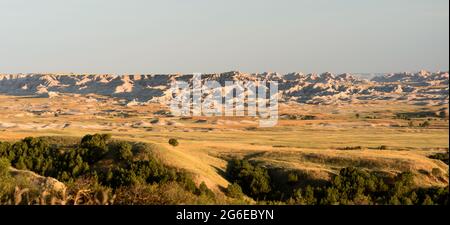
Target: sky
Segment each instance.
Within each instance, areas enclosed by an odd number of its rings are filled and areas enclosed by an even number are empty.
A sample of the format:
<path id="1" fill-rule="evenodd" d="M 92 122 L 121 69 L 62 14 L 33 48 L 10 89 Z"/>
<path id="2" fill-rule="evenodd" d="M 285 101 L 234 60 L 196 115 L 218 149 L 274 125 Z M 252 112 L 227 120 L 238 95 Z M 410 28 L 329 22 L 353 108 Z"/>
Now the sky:
<path id="1" fill-rule="evenodd" d="M 87 73 L 116 73 L 120 74 L 218 72 L 234 71 L 251 72 L 311 72 L 360 73 L 413 72 L 423 69 L 431 71 L 449 71 L 449 0 L 126 0 L 0 0 L 0 73 L 62 72 Z"/>

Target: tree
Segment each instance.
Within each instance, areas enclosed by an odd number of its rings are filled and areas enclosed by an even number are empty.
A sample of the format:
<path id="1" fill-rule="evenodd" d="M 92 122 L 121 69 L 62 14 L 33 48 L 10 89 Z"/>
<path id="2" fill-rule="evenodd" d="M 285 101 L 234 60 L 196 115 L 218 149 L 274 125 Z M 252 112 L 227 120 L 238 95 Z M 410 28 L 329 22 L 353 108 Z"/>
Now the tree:
<path id="1" fill-rule="evenodd" d="M 441 119 L 445 119 L 447 116 L 447 115 L 446 111 L 441 111 L 439 112 L 439 116 Z"/>
<path id="2" fill-rule="evenodd" d="M 232 183 L 234 184 L 229 184 L 225 191 L 225 194 L 229 197 L 233 198 L 240 199 L 242 198 L 244 194 L 243 195 L 242 188 L 236 183 Z"/>
<path id="3" fill-rule="evenodd" d="M 305 204 L 309 205 L 313 205 L 316 204 L 317 201 L 314 195 L 315 195 L 314 193 L 314 189 L 310 186 L 308 185 L 306 188 L 304 195 L 304 198 Z"/>
<path id="4" fill-rule="evenodd" d="M 297 173 L 292 172 L 288 174 L 288 183 L 292 185 L 296 184 L 298 181 L 298 177 Z"/>
<path id="5" fill-rule="evenodd" d="M 11 165 L 10 164 L 9 160 L 8 160 L 5 158 L 0 158 L 0 180 L 7 179 L 11 176 L 10 173 L 9 169 Z"/>
<path id="6" fill-rule="evenodd" d="M 21 156 L 20 156 L 14 166 L 18 169 L 23 170 L 27 169 L 26 165 L 24 161 L 24 158 Z"/>
<path id="7" fill-rule="evenodd" d="M 138 182 L 134 173 L 130 170 L 128 170 L 124 168 L 118 168 L 113 171 L 113 176 L 110 182 L 110 186 L 116 188 L 124 186 L 129 186 L 134 184 Z"/>
<path id="8" fill-rule="evenodd" d="M 173 146 L 175 147 L 179 145 L 179 143 L 177 139 L 172 138 L 168 140 L 170 141 L 168 143 Z"/>
<path id="9" fill-rule="evenodd" d="M 94 163 L 100 159 L 108 152 L 108 148 L 107 143 L 111 137 L 111 135 L 107 134 L 96 134 L 92 135 L 87 135 L 82 138 L 80 146 L 82 148 L 88 149 L 89 151 L 84 154 L 84 159 L 90 163 Z"/>
<path id="10" fill-rule="evenodd" d="M 342 196 L 343 193 L 339 193 L 339 190 L 335 188 L 327 188 L 325 194 L 326 192 L 326 195 L 324 199 L 323 198 L 321 204 L 330 205 L 336 205 L 340 203 L 340 199 L 343 198 L 344 198 L 345 200 L 346 196 Z"/>
<path id="11" fill-rule="evenodd" d="M 8 142 L 0 142 L 0 157 L 8 157 L 8 155 L 7 155 L 11 146 Z"/>
<path id="12" fill-rule="evenodd" d="M 267 170 L 264 168 L 257 165 L 253 165 L 246 160 L 238 160 L 236 159 L 230 163 L 229 167 L 228 172 L 231 178 L 239 184 L 242 188 L 245 194 L 258 199 L 262 199 L 266 197 L 271 191 L 271 180 Z"/>
<path id="13" fill-rule="evenodd" d="M 262 198 L 268 193 L 271 191 L 270 182 L 270 178 L 266 170 L 258 168 L 256 168 L 253 174 L 252 174 L 248 177 L 250 181 L 249 186 L 250 194 L 257 197 Z"/>
<path id="14" fill-rule="evenodd" d="M 429 121 L 424 121 L 421 125 L 420 123 L 420 127 L 425 128 L 429 127 L 431 124 Z"/>
<path id="15" fill-rule="evenodd" d="M 120 160 L 127 161 L 131 161 L 133 157 L 132 146 L 127 142 L 120 142 L 118 146 L 118 159 Z"/>
<path id="16" fill-rule="evenodd" d="M 433 205 L 434 204 L 430 196 L 428 195 L 427 194 L 422 204 L 423 205 Z"/>

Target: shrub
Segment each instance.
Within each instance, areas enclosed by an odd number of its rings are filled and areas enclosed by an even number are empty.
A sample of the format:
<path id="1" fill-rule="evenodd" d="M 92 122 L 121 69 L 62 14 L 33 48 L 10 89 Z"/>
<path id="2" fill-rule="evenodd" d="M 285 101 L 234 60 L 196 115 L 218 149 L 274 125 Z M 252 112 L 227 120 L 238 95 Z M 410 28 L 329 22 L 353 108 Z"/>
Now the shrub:
<path id="1" fill-rule="evenodd" d="M 423 128 L 426 128 L 432 125 L 431 124 L 429 121 L 424 121 L 424 122 L 419 125 L 419 126 Z"/>
<path id="2" fill-rule="evenodd" d="M 438 168 L 433 168 L 431 172 L 433 176 L 437 177 L 441 176 L 441 170 Z"/>
<path id="3" fill-rule="evenodd" d="M 215 196 L 214 192 L 210 189 L 209 189 L 205 183 L 206 182 L 202 182 L 199 186 L 197 194 L 200 195 L 204 195 L 211 198 L 214 198 Z"/>
<path id="4" fill-rule="evenodd" d="M 244 196 L 243 191 L 242 193 L 242 188 L 236 183 L 232 183 L 234 184 L 229 184 L 225 191 L 226 196 L 233 198 L 240 199 Z"/>
<path id="5" fill-rule="evenodd" d="M 168 143 L 173 146 L 175 147 L 179 145 L 179 143 L 177 139 L 172 138 L 168 140 L 170 141 Z"/>
<path id="6" fill-rule="evenodd" d="M 248 195 L 257 199 L 261 199 L 266 198 L 271 191 L 271 180 L 267 170 L 265 168 L 255 165 L 255 166 L 246 160 L 233 160 L 230 164 L 228 173 L 232 180 L 237 182 L 242 188 L 244 193 Z"/>
<path id="7" fill-rule="evenodd" d="M 186 190 L 192 193 L 196 193 L 197 192 L 197 188 L 194 181 L 192 179 L 190 175 L 184 172 L 177 172 L 175 176 L 177 182 Z"/>
<path id="8" fill-rule="evenodd" d="M 123 187 L 116 189 L 115 194 L 115 204 L 124 205 L 183 205 L 188 204 L 192 205 L 197 204 L 201 204 L 204 202 L 199 202 L 199 199 L 204 198 L 204 196 L 198 196 L 184 189 L 179 183 L 173 182 L 162 184 L 142 184 L 134 185 L 130 187 Z"/>

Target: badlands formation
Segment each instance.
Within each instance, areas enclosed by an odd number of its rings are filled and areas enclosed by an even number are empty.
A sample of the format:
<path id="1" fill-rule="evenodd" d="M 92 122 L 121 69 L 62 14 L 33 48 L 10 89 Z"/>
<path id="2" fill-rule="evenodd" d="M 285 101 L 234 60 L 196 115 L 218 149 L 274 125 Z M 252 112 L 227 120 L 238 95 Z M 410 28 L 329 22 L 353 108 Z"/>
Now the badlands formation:
<path id="1" fill-rule="evenodd" d="M 312 74 L 293 73 L 282 75 L 276 73 L 248 74 L 237 72 L 231 72 L 219 74 L 208 74 L 202 75 L 202 81 L 216 81 L 223 85 L 228 81 L 250 81 L 254 80 L 267 81 L 278 81 L 280 102 L 293 102 L 311 104 L 331 104 L 364 102 L 370 100 L 404 100 L 411 104 L 424 105 L 448 105 L 449 93 L 449 72 L 439 72 L 433 73 L 422 71 L 417 73 L 409 73 L 387 74 L 375 77 L 371 80 L 359 79 L 355 76 L 348 74 L 335 75 L 330 73 L 325 73 L 320 75 Z M 149 102 L 166 103 L 171 99 L 170 88 L 173 81 L 184 81 L 192 83 L 192 75 L 181 75 L 177 74 L 167 75 L 86 75 L 64 74 L 0 74 L 0 94 L 22 96 L 31 96 L 50 97 L 60 94 L 94 94 L 123 99 L 143 103 Z"/>

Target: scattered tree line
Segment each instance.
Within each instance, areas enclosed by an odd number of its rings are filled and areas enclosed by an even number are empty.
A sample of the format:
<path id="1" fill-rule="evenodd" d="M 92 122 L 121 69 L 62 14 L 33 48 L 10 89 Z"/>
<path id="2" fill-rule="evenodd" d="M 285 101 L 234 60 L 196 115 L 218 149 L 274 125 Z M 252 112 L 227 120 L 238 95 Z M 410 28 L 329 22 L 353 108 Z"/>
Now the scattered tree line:
<path id="1" fill-rule="evenodd" d="M 285 118 L 291 120 L 314 120 L 318 117 L 311 115 L 305 115 L 291 114 L 287 115 L 289 114 L 285 114 L 280 116 L 281 118 Z"/>
<path id="2" fill-rule="evenodd" d="M 437 153 L 433 155 L 429 156 L 429 158 L 443 161 L 445 163 L 448 165 L 449 165 L 449 151 L 445 152 L 447 153 Z"/>
<path id="3" fill-rule="evenodd" d="M 203 183 L 197 187 L 190 174 L 185 171 L 166 166 L 150 153 L 146 144 L 111 140 L 111 136 L 107 134 L 85 135 L 78 144 L 74 146 L 61 146 L 49 144 L 45 138 L 35 138 L 29 137 L 14 143 L 0 142 L 0 158 L 9 163 L 12 167 L 23 170 L 29 170 L 43 176 L 56 178 L 58 180 L 67 183 L 72 183 L 79 179 L 90 180 L 88 181 L 113 190 L 144 184 L 156 184 L 160 185 L 170 183 L 175 183 L 183 188 L 190 193 L 197 195 L 205 195 L 213 197 L 214 193 Z M 145 153 L 145 159 L 135 156 L 141 153 Z"/>
<path id="4" fill-rule="evenodd" d="M 202 199 L 199 203 L 217 203 L 219 198 L 204 182 L 197 187 L 190 174 L 185 171 L 166 166 L 155 157 L 149 145 L 142 143 L 136 143 L 112 140 L 110 135 L 103 134 L 85 135 L 81 140 L 66 145 L 59 143 L 55 144 L 47 138 L 27 138 L 14 143 L 0 142 L 0 204 L 4 195 L 5 190 L 13 190 L 11 177 L 8 176 L 8 167 L 12 166 L 19 169 L 32 171 L 40 175 L 55 178 L 67 184 L 88 182 L 91 189 L 100 190 L 111 190 L 110 196 L 115 196 L 115 204 L 169 204 L 191 202 L 194 195 Z M 407 205 L 448 204 L 448 188 L 416 188 L 413 182 L 414 175 L 408 172 L 402 173 L 394 177 L 384 177 L 377 173 L 355 168 L 344 168 L 329 181 L 313 182 L 303 174 L 297 171 L 276 171 L 247 160 L 234 159 L 230 161 L 227 170 L 227 178 L 231 183 L 224 191 L 226 195 L 232 199 L 236 199 L 243 203 L 250 197 L 260 204 L 301 204 L 314 205 L 353 204 L 398 204 Z M 448 151 L 447 154 L 437 154 L 429 157 L 445 161 L 448 165 Z M 173 191 L 174 196 L 171 200 L 165 191 Z"/>
<path id="5" fill-rule="evenodd" d="M 395 116 L 398 119 L 409 120 L 417 118 L 437 118 L 435 117 L 441 118 L 445 118 L 446 114 L 445 115 L 445 111 L 441 112 L 428 111 L 424 111 L 422 112 L 412 112 L 400 113 L 396 113 Z"/>

